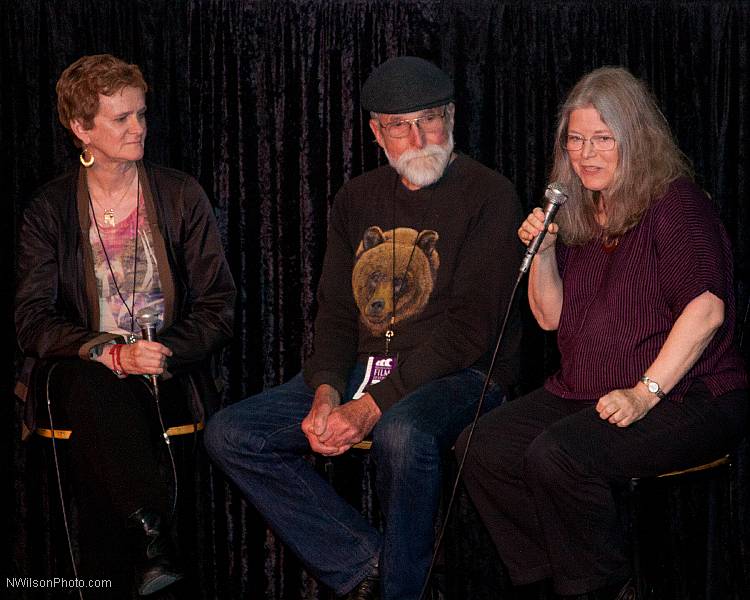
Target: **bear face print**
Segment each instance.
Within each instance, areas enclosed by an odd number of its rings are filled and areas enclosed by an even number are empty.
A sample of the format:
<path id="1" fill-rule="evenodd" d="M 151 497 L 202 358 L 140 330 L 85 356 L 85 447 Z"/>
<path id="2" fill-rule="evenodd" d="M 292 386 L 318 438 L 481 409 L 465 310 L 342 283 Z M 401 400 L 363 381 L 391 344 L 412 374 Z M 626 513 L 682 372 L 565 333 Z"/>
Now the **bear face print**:
<path id="1" fill-rule="evenodd" d="M 385 334 L 393 313 L 393 305 L 395 296 L 396 322 L 401 322 L 421 313 L 428 301 L 433 289 L 439 268 L 439 255 L 435 247 L 439 237 L 437 231 L 425 230 L 419 232 L 410 228 L 398 228 L 384 232 L 376 225 L 366 230 L 357 249 L 352 277 L 352 289 L 362 322 L 373 335 Z M 395 248 L 395 276 L 393 255 Z"/>

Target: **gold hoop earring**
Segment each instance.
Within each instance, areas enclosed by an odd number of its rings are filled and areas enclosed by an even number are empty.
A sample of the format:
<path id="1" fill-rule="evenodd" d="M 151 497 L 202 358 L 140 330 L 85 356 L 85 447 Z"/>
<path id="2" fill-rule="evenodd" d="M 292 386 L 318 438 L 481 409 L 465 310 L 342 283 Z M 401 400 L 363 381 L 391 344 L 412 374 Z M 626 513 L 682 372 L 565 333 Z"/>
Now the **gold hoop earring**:
<path id="1" fill-rule="evenodd" d="M 95 158 L 93 154 L 84 146 L 79 156 L 80 163 L 86 168 L 90 168 L 95 162 Z M 87 160 L 84 155 L 88 152 L 90 158 Z"/>

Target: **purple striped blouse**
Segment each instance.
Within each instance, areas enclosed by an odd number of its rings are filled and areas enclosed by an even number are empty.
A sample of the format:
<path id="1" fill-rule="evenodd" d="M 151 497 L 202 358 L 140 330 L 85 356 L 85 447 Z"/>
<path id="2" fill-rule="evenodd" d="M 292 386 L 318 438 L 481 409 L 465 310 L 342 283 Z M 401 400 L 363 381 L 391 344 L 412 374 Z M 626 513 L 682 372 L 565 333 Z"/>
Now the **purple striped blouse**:
<path id="1" fill-rule="evenodd" d="M 545 382 L 546 389 L 556 395 L 570 399 L 595 400 L 612 390 L 634 386 L 657 355 L 677 318 L 688 303 L 708 290 L 725 302 L 725 320 L 697 362 L 670 393 L 669 398 L 679 400 L 694 380 L 701 379 L 715 397 L 732 390 L 748 387 L 748 378 L 741 358 L 733 343 L 735 320 L 732 257 L 729 239 L 710 200 L 688 179 L 679 179 L 646 211 L 639 224 L 623 236 L 614 251 L 606 252 L 600 242 L 568 247 L 558 244 L 556 251 L 563 284 L 563 303 L 557 340 L 561 356 L 561 368 Z"/>

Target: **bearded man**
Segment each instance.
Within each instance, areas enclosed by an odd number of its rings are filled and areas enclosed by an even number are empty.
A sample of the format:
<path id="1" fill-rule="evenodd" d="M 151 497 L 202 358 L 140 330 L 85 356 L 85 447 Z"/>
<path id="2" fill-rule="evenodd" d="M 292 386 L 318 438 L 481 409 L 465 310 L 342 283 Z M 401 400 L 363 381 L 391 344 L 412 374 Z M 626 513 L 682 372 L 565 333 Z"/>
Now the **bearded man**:
<path id="1" fill-rule="evenodd" d="M 286 383 L 225 408 L 210 420 L 204 441 L 211 456 L 317 579 L 348 599 L 418 600 L 427 573 L 434 544 L 434 529 L 441 489 L 441 459 L 473 417 L 522 253 L 514 235 L 522 214 L 513 187 L 505 178 L 453 149 L 454 93 L 451 78 L 433 64 L 417 57 L 396 57 L 385 62 L 370 75 L 362 90 L 362 107 L 371 113 L 370 127 L 390 163 L 346 182 L 336 197 L 331 214 L 326 253 L 319 288 L 313 355 L 306 360 L 303 372 Z M 340 455 L 371 434 L 376 473 L 376 492 L 385 518 L 382 532 L 375 528 L 318 475 L 305 457 L 310 451 L 326 456 Z M 514 309 L 484 403 L 485 411 L 501 403 L 516 380 L 520 323 Z"/>

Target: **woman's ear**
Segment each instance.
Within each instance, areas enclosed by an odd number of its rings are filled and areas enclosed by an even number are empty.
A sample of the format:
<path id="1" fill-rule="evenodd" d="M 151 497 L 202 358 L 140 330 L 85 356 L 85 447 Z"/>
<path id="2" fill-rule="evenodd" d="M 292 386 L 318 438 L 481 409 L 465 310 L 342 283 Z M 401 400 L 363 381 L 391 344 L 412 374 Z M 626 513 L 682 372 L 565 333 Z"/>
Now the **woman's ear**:
<path id="1" fill-rule="evenodd" d="M 82 143 L 85 146 L 89 145 L 91 139 L 89 134 L 89 130 L 84 127 L 83 122 L 79 119 L 74 119 L 70 121 L 70 129 L 74 134 Z"/>

